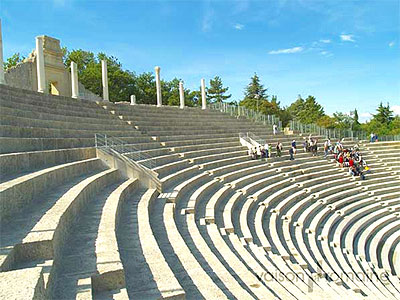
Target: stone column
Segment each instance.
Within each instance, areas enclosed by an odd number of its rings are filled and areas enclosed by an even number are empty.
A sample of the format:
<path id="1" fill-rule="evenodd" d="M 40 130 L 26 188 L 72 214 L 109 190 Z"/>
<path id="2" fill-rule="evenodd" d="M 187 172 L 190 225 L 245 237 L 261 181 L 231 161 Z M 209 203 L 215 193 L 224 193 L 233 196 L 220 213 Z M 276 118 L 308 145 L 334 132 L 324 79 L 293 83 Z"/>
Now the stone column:
<path id="1" fill-rule="evenodd" d="M 162 95 L 161 88 L 160 71 L 160 67 L 158 66 L 155 67 L 156 78 L 156 82 L 157 98 L 157 107 L 161 107 L 162 105 Z"/>
<path id="2" fill-rule="evenodd" d="M 203 79 L 205 78 L 201 79 L 201 90 L 202 104 L 202 108 L 203 110 L 206 109 L 206 96 L 205 83 L 205 79 Z"/>
<path id="3" fill-rule="evenodd" d="M 135 105 L 136 103 L 136 96 L 135 95 L 131 95 L 130 98 L 130 105 Z"/>
<path id="4" fill-rule="evenodd" d="M 180 103 L 180 108 L 183 109 L 185 107 L 184 92 L 183 82 L 181 80 L 179 83 L 179 87 Z"/>
<path id="5" fill-rule="evenodd" d="M 71 80 L 72 94 L 72 98 L 76 98 L 76 100 L 79 96 L 79 89 L 78 80 L 77 65 L 76 63 L 72 61 L 71 64 Z"/>
<path id="6" fill-rule="evenodd" d="M 109 101 L 108 83 L 107 65 L 107 61 L 105 60 L 103 60 L 101 61 L 102 65 L 102 76 L 103 94 L 103 100 L 108 101 Z"/>
<path id="7" fill-rule="evenodd" d="M 40 37 L 36 37 L 36 58 L 37 72 L 38 92 L 45 93 L 46 91 L 46 85 L 45 72 L 44 63 L 43 44 L 44 42 L 43 37 L 39 36 Z"/>
<path id="8" fill-rule="evenodd" d="M 4 72 L 3 63 L 3 48 L 2 39 L 1 22 L 1 18 L 0 21 L 0 84 L 5 84 Z"/>

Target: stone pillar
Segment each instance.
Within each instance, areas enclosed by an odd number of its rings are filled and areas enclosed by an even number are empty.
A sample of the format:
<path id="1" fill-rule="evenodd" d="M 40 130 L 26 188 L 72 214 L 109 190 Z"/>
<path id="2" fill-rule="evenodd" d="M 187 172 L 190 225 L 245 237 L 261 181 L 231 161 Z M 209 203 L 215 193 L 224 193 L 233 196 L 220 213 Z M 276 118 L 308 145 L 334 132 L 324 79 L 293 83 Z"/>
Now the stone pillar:
<path id="1" fill-rule="evenodd" d="M 108 83 L 107 65 L 107 61 L 105 60 L 103 60 L 101 61 L 102 65 L 102 76 L 103 94 L 103 100 L 108 101 L 109 101 Z"/>
<path id="2" fill-rule="evenodd" d="M 160 71 L 160 67 L 158 66 L 155 67 L 156 78 L 156 82 L 157 98 L 157 107 L 161 107 L 162 105 L 162 95 L 161 88 Z"/>
<path id="3" fill-rule="evenodd" d="M 44 93 L 46 92 L 46 88 L 45 69 L 44 64 L 43 43 L 43 37 L 36 37 L 36 58 L 37 72 L 38 92 Z"/>
<path id="4" fill-rule="evenodd" d="M 202 104 L 202 108 L 203 110 L 206 109 L 206 96 L 205 83 L 205 79 L 203 79 L 205 78 L 201 79 L 201 90 Z"/>
<path id="5" fill-rule="evenodd" d="M 135 95 L 131 95 L 130 98 L 130 105 L 135 105 L 136 103 L 136 96 Z"/>
<path id="6" fill-rule="evenodd" d="M 181 80 L 179 83 L 179 87 L 180 103 L 180 108 L 183 109 L 185 107 L 184 92 L 183 82 Z"/>
<path id="7" fill-rule="evenodd" d="M 72 98 L 76 98 L 76 100 L 79 96 L 79 89 L 78 80 L 77 65 L 76 63 L 72 61 L 71 64 L 71 80 L 72 94 Z"/>
<path id="8" fill-rule="evenodd" d="M 2 39 L 1 22 L 1 18 L 0 21 L 0 84 L 5 84 L 4 72 L 3 63 L 3 48 Z"/>

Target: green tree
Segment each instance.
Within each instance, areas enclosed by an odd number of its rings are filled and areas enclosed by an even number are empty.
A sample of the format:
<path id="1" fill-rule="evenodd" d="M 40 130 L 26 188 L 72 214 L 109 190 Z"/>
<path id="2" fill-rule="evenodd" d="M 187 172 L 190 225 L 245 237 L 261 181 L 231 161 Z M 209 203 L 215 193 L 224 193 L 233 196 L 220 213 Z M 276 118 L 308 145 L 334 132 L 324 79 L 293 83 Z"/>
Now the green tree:
<path id="1" fill-rule="evenodd" d="M 321 127 L 327 128 L 328 129 L 332 129 L 336 128 L 336 122 L 335 118 L 331 117 L 327 115 L 325 115 L 323 116 L 317 120 L 316 124 Z"/>
<path id="2" fill-rule="evenodd" d="M 244 94 L 244 100 L 240 101 L 239 105 L 244 106 L 249 109 L 252 109 L 256 111 L 262 112 L 266 108 L 265 101 L 269 104 L 268 99 L 267 90 L 260 82 L 259 76 L 255 73 L 253 77 L 251 77 L 251 82 L 246 86 Z"/>
<path id="3" fill-rule="evenodd" d="M 299 94 L 298 99 L 288 107 L 289 111 L 295 119 L 305 124 L 309 124 L 314 123 L 319 119 L 325 115 L 323 108 L 316 100 L 314 96 L 309 95 L 304 101 Z"/>
<path id="4" fill-rule="evenodd" d="M 381 102 L 377 109 L 377 114 L 373 115 L 373 117 L 370 121 L 365 123 L 366 124 L 361 124 L 361 129 L 368 133 L 372 133 L 371 132 L 375 133 L 379 136 L 386 135 L 396 135 L 400 134 L 400 116 L 393 116 L 393 112 L 390 107 L 388 103 L 386 107 Z"/>
<path id="5" fill-rule="evenodd" d="M 224 89 L 223 84 L 221 78 L 218 76 L 216 76 L 212 79 L 210 79 L 210 86 L 207 90 L 207 100 L 211 102 L 216 102 L 220 103 L 230 98 L 231 94 L 227 95 L 225 94 L 228 90 L 230 88 L 226 87 Z"/>
<path id="6" fill-rule="evenodd" d="M 335 127 L 339 129 L 350 129 L 352 126 L 352 124 L 354 121 L 352 117 L 344 113 L 341 112 L 337 112 L 333 114 L 333 118 L 335 122 Z"/>
<path id="7" fill-rule="evenodd" d="M 20 53 L 14 53 L 11 57 L 7 58 L 7 59 L 4 63 L 3 61 L 3 66 L 5 71 L 15 66 L 19 63 L 23 61 L 25 58 L 25 57 L 20 55 Z"/>
<path id="8" fill-rule="evenodd" d="M 155 79 L 154 75 L 150 72 L 146 72 L 141 74 L 136 77 L 136 93 L 137 103 L 140 104 L 156 104 L 156 86 Z"/>
<path id="9" fill-rule="evenodd" d="M 353 113 L 353 119 L 352 130 L 357 131 L 359 131 L 361 128 L 359 121 L 359 118 L 357 109 L 355 109 Z"/>
<path id="10" fill-rule="evenodd" d="M 373 119 L 380 123 L 389 125 L 393 119 L 393 111 L 390 110 L 389 102 L 388 104 L 387 102 L 387 106 L 383 106 L 382 101 L 377 109 L 377 114 L 373 115 Z"/>
<path id="11" fill-rule="evenodd" d="M 129 101 L 130 94 L 136 94 L 137 90 L 135 82 L 136 78 L 135 74 L 127 70 L 123 70 L 121 64 L 116 57 L 108 56 L 102 52 L 95 55 L 91 52 L 80 49 L 69 52 L 64 48 L 65 57 L 64 58 L 65 67 L 70 68 L 71 61 L 74 61 L 77 65 L 79 80 L 87 89 L 98 95 L 103 95 L 102 84 L 101 61 L 106 59 L 107 63 L 109 85 L 109 92 L 110 100 L 115 102 L 122 101 Z"/>
<path id="12" fill-rule="evenodd" d="M 294 118 L 298 118 L 299 113 L 304 109 L 304 105 L 305 101 L 304 100 L 301 96 L 302 95 L 298 95 L 298 99 L 290 105 L 287 109 L 287 110 L 291 115 Z"/>

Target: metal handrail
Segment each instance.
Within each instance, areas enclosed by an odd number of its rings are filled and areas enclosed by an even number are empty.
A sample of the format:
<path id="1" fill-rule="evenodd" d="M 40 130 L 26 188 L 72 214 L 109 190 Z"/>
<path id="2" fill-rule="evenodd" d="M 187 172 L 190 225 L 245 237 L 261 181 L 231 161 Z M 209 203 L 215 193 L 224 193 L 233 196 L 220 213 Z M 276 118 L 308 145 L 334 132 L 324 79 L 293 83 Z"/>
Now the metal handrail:
<path id="1" fill-rule="evenodd" d="M 259 137 L 253 133 L 251 132 L 246 132 L 244 133 L 239 133 L 239 138 L 241 138 L 245 140 L 247 142 L 253 145 L 253 146 L 257 146 L 262 145 L 264 144 L 264 140 Z"/>
<path id="2" fill-rule="evenodd" d="M 238 118 L 246 118 L 252 120 L 256 122 L 261 122 L 265 125 L 272 125 L 276 124 L 280 128 L 282 128 L 282 123 L 278 117 L 274 115 L 267 115 L 242 106 L 238 106 L 222 102 L 218 102 L 214 103 L 207 104 L 208 109 L 217 110 L 224 113 L 229 114 Z"/>
<path id="3" fill-rule="evenodd" d="M 109 153 L 114 154 L 120 155 L 129 160 L 132 160 L 150 170 L 156 167 L 156 163 L 154 158 L 148 154 L 143 152 L 134 145 L 127 142 L 119 138 L 115 137 L 109 136 L 105 134 L 95 133 L 95 144 L 96 148 L 99 148 Z"/>
<path id="4" fill-rule="evenodd" d="M 300 122 L 295 120 L 290 120 L 290 129 L 302 133 L 302 134 L 307 133 L 312 133 L 325 136 L 333 139 L 350 138 L 353 140 L 361 141 L 362 140 L 369 140 L 369 134 L 364 131 L 354 131 L 350 129 L 330 129 L 319 126 L 315 124 L 304 124 Z M 379 136 L 378 139 L 380 141 L 400 141 L 400 135 L 391 135 L 387 136 Z"/>

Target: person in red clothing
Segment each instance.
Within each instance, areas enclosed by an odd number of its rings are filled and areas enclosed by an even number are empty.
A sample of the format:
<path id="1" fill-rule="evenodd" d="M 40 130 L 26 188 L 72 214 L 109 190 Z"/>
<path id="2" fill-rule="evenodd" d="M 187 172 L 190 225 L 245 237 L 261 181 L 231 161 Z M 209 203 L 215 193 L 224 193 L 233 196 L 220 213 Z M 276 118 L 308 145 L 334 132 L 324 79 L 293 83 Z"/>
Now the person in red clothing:
<path id="1" fill-rule="evenodd" d="M 342 154 L 340 154 L 338 161 L 340 165 L 340 167 L 343 167 L 343 163 L 344 159 Z"/>
<path id="2" fill-rule="evenodd" d="M 354 166 L 354 161 L 352 157 L 349 159 L 349 166 L 350 168 Z"/>

